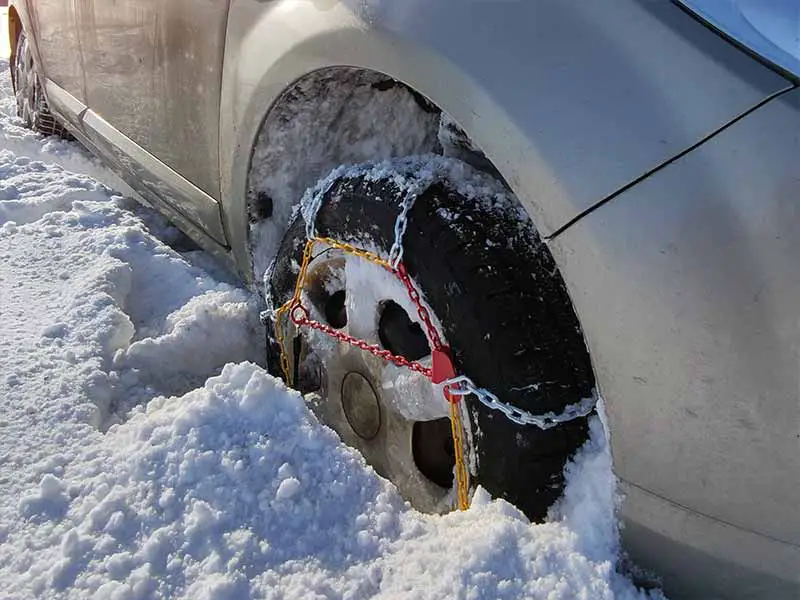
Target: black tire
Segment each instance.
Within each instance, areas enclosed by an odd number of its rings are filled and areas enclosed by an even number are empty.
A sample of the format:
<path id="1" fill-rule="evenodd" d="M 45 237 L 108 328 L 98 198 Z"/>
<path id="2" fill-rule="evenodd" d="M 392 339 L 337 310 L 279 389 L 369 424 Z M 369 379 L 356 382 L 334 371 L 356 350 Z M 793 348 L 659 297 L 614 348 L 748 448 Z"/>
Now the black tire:
<path id="1" fill-rule="evenodd" d="M 491 199 L 468 200 L 449 181 L 440 180 L 421 193 L 409 214 L 404 263 L 445 329 L 443 333 L 453 349 L 456 371 L 469 375 L 478 386 L 492 390 L 501 400 L 537 414 L 549 411 L 561 412 L 565 406 L 593 395 L 595 383 L 588 353 L 564 284 L 549 251 L 516 204 L 492 204 Z M 564 489 L 564 464 L 588 438 L 588 418 L 580 418 L 545 431 L 533 425 L 519 426 L 471 398 L 467 401 L 477 471 L 473 479 L 495 496 L 507 499 L 533 520 L 541 520 Z M 364 176 L 344 177 L 336 181 L 325 194 L 316 221 L 317 233 L 347 242 L 370 243 L 387 255 L 394 239 L 394 226 L 402 195 L 390 176 L 373 181 Z M 271 296 L 278 305 L 291 297 L 296 275 L 290 265 L 299 264 L 305 240 L 305 223 L 299 216 L 290 226 L 278 254 L 271 279 Z"/>
<path id="2" fill-rule="evenodd" d="M 50 111 L 39 79 L 35 69 L 33 55 L 26 35 L 23 31 L 18 39 L 14 63 L 14 84 L 17 110 L 17 114 L 24 122 L 27 127 L 48 136 L 52 135 L 67 138 L 71 137 L 61 122 L 56 119 Z"/>

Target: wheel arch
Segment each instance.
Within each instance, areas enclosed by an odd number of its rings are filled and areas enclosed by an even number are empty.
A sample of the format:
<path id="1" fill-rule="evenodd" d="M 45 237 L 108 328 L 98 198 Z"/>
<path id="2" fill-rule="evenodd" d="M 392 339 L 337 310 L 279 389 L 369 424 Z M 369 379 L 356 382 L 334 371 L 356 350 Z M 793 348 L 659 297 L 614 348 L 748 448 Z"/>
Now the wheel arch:
<path id="1" fill-rule="evenodd" d="M 289 222 L 291 211 L 307 189 L 338 166 L 425 153 L 444 153 L 439 133 L 442 120 L 448 118 L 442 109 L 413 88 L 384 73 L 366 68 L 332 66 L 315 70 L 298 79 L 283 92 L 267 113 L 251 146 L 244 189 L 246 201 L 241 209 L 247 216 L 248 253 L 271 259 Z M 470 162 L 485 161 L 482 153 L 460 132 L 468 148 L 461 157 Z M 254 273 L 262 273 L 268 264 L 259 264 L 255 258 Z M 495 169 L 489 162 L 487 170 Z"/>
<path id="2" fill-rule="evenodd" d="M 8 17 L 9 39 L 10 50 L 9 65 L 13 65 L 19 45 L 19 38 L 22 33 L 26 33 L 34 61 L 34 66 L 42 82 L 46 80 L 42 65 L 43 65 L 39 51 L 35 26 L 35 8 L 30 7 L 27 2 L 17 0 L 9 4 Z M 16 81 L 14 81 L 14 69 L 11 70 L 12 83 L 16 91 Z"/>
<path id="3" fill-rule="evenodd" d="M 258 25 L 240 23 L 257 17 L 232 14 L 223 79 L 221 137 L 222 157 L 223 211 L 234 241 L 233 252 L 242 275 L 251 280 L 249 247 L 255 194 L 268 191 L 253 185 L 253 175 L 265 147 L 268 152 L 295 143 L 304 135 L 299 126 L 283 132 L 269 131 L 276 121 L 285 120 L 301 102 L 319 109 L 330 99 L 331 86 L 315 86 L 315 81 L 334 80 L 336 93 L 347 95 L 366 83 L 391 82 L 398 92 L 394 101 L 385 102 L 386 90 L 374 89 L 373 99 L 386 110 L 375 114 L 383 121 L 414 100 L 421 115 L 437 113 L 436 123 L 429 124 L 429 131 L 435 139 L 441 113 L 460 131 L 459 157 L 502 178 L 518 195 L 522 189 L 517 166 L 503 157 L 522 156 L 530 168 L 548 170 L 545 164 L 531 156 L 531 149 L 498 104 L 463 71 L 436 53 L 394 37 L 390 38 L 354 27 L 353 16 L 345 9 L 332 8 L 320 15 L 311 4 L 298 6 L 295 12 L 303 14 L 304 31 L 301 38 L 283 37 L 276 52 L 276 41 L 257 32 L 290 30 L 279 10 L 262 11 Z M 355 162 L 442 150 L 437 139 L 409 146 L 400 139 L 406 133 L 395 130 L 387 132 L 361 131 L 371 136 L 378 132 L 383 152 L 347 156 L 350 160 L 335 162 L 330 160 L 342 154 L 342 144 L 326 146 L 327 153 L 315 155 L 312 167 L 298 180 L 289 197 L 279 200 L 269 193 L 274 214 L 285 219 L 274 226 L 273 236 L 283 229 L 290 206 L 299 202 L 301 192 L 342 162 Z M 354 136 L 341 119 L 326 131 L 326 139 L 369 146 L 367 136 Z M 526 203 L 526 208 L 536 224 L 545 219 L 539 206 Z M 279 58 L 265 66 L 262 57 L 273 53 Z M 502 156 L 498 157 L 498 140 L 503 141 Z M 276 242 L 270 244 L 270 252 L 278 248 Z M 287 151 L 287 162 L 295 155 Z"/>
<path id="4" fill-rule="evenodd" d="M 19 37 L 23 29 L 23 24 L 15 4 L 13 4 L 9 7 L 8 14 L 8 25 L 10 52 L 9 64 L 14 66 L 19 41 Z M 14 68 L 10 68 L 11 76 L 13 87 L 16 91 L 15 71 Z"/>

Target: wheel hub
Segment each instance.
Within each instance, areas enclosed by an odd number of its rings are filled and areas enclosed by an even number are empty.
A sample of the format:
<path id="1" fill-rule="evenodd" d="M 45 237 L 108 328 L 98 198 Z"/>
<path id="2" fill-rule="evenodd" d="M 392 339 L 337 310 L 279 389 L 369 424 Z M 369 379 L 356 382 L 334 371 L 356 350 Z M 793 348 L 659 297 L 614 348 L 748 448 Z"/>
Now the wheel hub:
<path id="1" fill-rule="evenodd" d="M 313 330 L 301 329 L 302 342 L 297 385 L 311 400 L 311 407 L 320 421 L 334 429 L 345 443 L 357 449 L 377 472 L 394 483 L 400 492 L 415 508 L 427 512 L 443 512 L 453 508 L 452 496 L 454 457 L 447 402 L 427 378 L 417 373 L 398 367 L 372 354 Z M 354 257 L 347 257 L 336 251 L 326 250 L 312 261 L 302 300 L 314 318 L 354 337 L 382 347 L 409 360 L 431 362 L 430 345 L 420 325 L 410 315 L 416 314 L 402 306 L 405 289 L 402 284 L 383 269 Z"/>
<path id="2" fill-rule="evenodd" d="M 378 397 L 367 378 L 357 372 L 350 372 L 344 377 L 341 390 L 342 406 L 347 421 L 357 435 L 367 441 L 374 439 L 380 430 L 381 422 L 381 412 Z"/>

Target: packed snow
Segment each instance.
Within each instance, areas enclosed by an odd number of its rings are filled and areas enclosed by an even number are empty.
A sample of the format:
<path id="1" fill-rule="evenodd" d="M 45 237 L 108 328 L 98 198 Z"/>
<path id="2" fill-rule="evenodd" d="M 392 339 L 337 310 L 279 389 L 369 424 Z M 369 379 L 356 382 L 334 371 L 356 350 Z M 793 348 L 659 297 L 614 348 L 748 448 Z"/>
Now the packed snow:
<path id="1" fill-rule="evenodd" d="M 617 501 L 608 445 L 600 418 L 593 419 L 591 440 L 568 468 L 568 486 L 564 499 L 545 524 L 531 524 L 515 508 L 478 490 L 468 511 L 440 516 L 420 514 L 309 412 L 303 398 L 264 371 L 258 302 L 158 216 L 127 198 L 127 187 L 74 143 L 45 138 L 24 130 L 16 117 L 6 62 L 0 62 L 0 451 L 0 598 L 187 598 L 192 600 L 255 598 L 513 598 L 588 599 L 661 597 L 659 592 L 641 592 L 618 569 L 618 527 L 614 512 Z"/>

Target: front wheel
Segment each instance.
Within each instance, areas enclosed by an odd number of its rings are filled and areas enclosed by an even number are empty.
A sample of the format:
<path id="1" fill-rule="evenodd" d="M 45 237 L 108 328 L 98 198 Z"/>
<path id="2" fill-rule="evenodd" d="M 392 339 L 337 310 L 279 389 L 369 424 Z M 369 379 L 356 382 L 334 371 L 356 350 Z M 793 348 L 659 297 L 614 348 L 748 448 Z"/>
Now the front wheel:
<path id="1" fill-rule="evenodd" d="M 500 184 L 460 163 L 436 157 L 358 168 L 336 178 L 306 199 L 316 200 L 318 211 L 303 210 L 319 236 L 346 242 L 387 258 L 395 240 L 396 218 L 411 185 L 417 187 L 404 238 L 404 262 L 453 355 L 455 368 L 504 402 L 534 414 L 555 413 L 594 395 L 594 378 L 579 324 L 551 254 L 517 202 Z M 312 400 L 312 409 L 350 445 L 358 449 L 377 472 L 391 480 L 415 508 L 438 513 L 452 508 L 454 455 L 446 401 L 430 380 L 319 331 L 301 327 L 284 339 L 284 352 L 290 353 L 293 383 Z M 533 520 L 541 520 L 564 489 L 564 464 L 588 438 L 587 417 L 578 417 L 545 430 L 533 425 L 520 425 L 468 396 L 463 410 L 470 480 L 519 507 Z M 432 342 L 401 281 L 380 266 L 323 244 L 310 262 L 302 299 L 313 318 L 335 329 L 423 365 L 430 365 Z M 286 232 L 269 281 L 269 294 L 277 307 L 291 298 L 307 237 L 307 224 L 300 214 Z"/>

